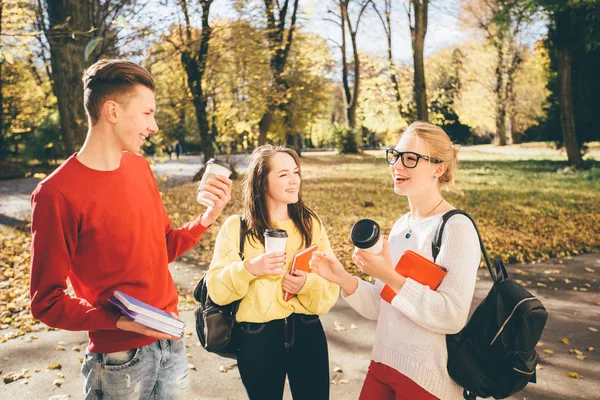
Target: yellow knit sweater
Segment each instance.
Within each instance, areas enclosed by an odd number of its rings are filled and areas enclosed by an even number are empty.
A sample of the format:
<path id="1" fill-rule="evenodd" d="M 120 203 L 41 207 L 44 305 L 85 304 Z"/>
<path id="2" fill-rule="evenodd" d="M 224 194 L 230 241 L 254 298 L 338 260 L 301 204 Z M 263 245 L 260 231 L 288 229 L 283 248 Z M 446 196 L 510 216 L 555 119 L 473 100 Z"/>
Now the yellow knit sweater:
<path id="1" fill-rule="evenodd" d="M 297 295 L 287 302 L 283 299 L 282 279 L 284 274 L 275 275 L 253 276 L 243 264 L 264 253 L 264 245 L 249 236 L 245 237 L 244 252 L 245 262 L 239 256 L 240 219 L 239 215 L 233 215 L 226 220 L 217 237 L 212 261 L 207 276 L 208 293 L 215 303 L 223 305 L 241 299 L 236 318 L 238 322 L 248 322 L 261 323 L 288 317 L 292 313 L 321 315 L 327 313 L 336 302 L 339 294 L 339 287 L 325 280 L 314 273 L 307 273 L 307 278 L 303 287 Z M 284 273 L 289 270 L 295 253 L 301 250 L 302 237 L 292 220 L 280 222 L 273 222 L 274 228 L 285 229 L 289 235 L 286 244 L 287 259 Z M 330 242 L 319 220 L 313 219 L 312 244 L 318 244 L 318 250 L 332 253 Z"/>

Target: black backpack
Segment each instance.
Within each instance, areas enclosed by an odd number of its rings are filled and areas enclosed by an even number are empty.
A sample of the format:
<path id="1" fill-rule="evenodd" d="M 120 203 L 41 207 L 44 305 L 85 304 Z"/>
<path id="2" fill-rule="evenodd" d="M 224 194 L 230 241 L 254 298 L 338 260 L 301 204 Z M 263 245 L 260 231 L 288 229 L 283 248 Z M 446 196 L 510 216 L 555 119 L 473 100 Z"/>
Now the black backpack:
<path id="1" fill-rule="evenodd" d="M 535 347 L 541 336 L 548 316 L 547 311 L 539 300 L 520 285 L 510 279 L 506 268 L 501 260 L 496 260 L 493 269 L 479 232 L 472 218 L 462 210 L 451 210 L 444 215 L 435 235 L 432 249 L 434 260 L 439 254 L 444 226 L 450 217 L 457 214 L 465 215 L 472 221 L 479 237 L 480 246 L 489 272 L 493 281 L 493 286 L 488 294 L 476 309 L 466 325 L 460 332 L 446 337 L 448 356 L 447 368 L 451 378 L 464 389 L 464 399 L 475 399 L 475 397 L 503 399 L 521 390 L 530 382 L 536 383 L 536 369 L 539 359 Z"/>
<path id="2" fill-rule="evenodd" d="M 238 334 L 239 327 L 235 320 L 240 301 L 238 300 L 226 305 L 221 306 L 213 302 L 208 293 L 206 278 L 206 273 L 199 282 L 194 292 L 195 299 L 201 303 L 195 311 L 196 329 L 199 340 L 203 348 L 222 357 L 236 359 L 239 345 Z M 240 234 L 239 255 L 243 261 L 244 257 L 245 223 L 240 216 L 241 223 L 240 230 Z"/>

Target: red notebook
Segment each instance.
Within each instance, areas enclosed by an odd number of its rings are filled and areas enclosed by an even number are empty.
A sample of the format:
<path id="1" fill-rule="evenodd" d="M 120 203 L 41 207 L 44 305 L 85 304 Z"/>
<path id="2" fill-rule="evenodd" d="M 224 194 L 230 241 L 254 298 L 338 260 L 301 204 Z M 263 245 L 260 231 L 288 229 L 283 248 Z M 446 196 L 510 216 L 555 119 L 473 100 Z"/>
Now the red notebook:
<path id="1" fill-rule="evenodd" d="M 301 270 L 308 273 L 312 271 L 311 270 L 309 263 L 315 250 L 317 249 L 317 244 L 313 244 L 307 248 L 295 254 L 292 264 L 291 271 Z M 284 301 L 288 301 L 295 295 L 285 292 L 284 297 Z"/>
<path id="2" fill-rule="evenodd" d="M 436 290 L 447 272 L 447 269 L 411 250 L 407 250 L 400 258 L 395 269 L 397 273 L 407 278 L 410 278 L 423 285 L 429 286 L 432 290 Z M 385 285 L 381 292 L 381 297 L 386 301 L 391 303 L 396 294 L 388 285 Z"/>

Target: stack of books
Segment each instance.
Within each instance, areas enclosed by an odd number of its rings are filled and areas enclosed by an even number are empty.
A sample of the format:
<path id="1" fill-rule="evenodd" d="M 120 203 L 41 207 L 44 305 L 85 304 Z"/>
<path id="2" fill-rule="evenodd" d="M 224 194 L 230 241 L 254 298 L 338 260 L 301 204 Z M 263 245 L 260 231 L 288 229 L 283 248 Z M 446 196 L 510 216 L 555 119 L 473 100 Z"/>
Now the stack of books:
<path id="1" fill-rule="evenodd" d="M 108 300 L 120 310 L 123 315 L 136 322 L 161 332 L 177 337 L 183 337 L 185 324 L 184 322 L 172 316 L 166 312 L 141 301 L 118 290 L 116 290 Z"/>

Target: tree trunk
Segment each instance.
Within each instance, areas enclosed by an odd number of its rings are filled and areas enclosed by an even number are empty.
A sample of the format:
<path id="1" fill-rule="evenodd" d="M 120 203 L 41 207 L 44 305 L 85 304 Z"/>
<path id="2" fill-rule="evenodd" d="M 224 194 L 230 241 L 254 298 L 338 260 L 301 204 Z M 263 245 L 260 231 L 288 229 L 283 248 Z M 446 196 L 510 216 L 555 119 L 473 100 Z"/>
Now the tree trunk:
<path id="1" fill-rule="evenodd" d="M 404 114 L 402 104 L 402 100 L 398 82 L 397 77 L 397 73 L 395 65 L 393 61 L 392 54 L 391 31 L 388 35 L 388 61 L 390 72 L 390 76 L 396 100 L 397 108 L 398 108 L 398 112 L 401 118 L 404 118 Z"/>
<path id="2" fill-rule="evenodd" d="M 212 0 L 205 0 L 200 2 L 202 9 L 202 30 L 200 43 L 197 51 L 191 48 L 192 44 L 191 27 L 189 19 L 189 15 L 186 1 L 180 1 L 180 6 L 182 9 L 186 21 L 187 37 L 186 49 L 182 53 L 182 63 L 186 71 L 188 86 L 192 94 L 192 99 L 198 126 L 201 146 L 205 162 L 214 157 L 214 151 L 206 108 L 207 108 L 207 101 L 202 87 L 202 83 L 206 67 L 206 62 L 208 54 L 210 37 L 212 32 L 209 23 L 209 16 Z"/>
<path id="3" fill-rule="evenodd" d="M 349 84 L 348 71 L 347 61 L 346 46 L 346 31 L 347 7 L 347 2 L 342 0 L 339 2 L 340 6 L 340 23 L 342 34 L 342 42 L 341 46 L 342 60 L 342 79 L 344 92 L 346 116 L 346 119 L 349 123 L 349 115 L 348 108 L 352 100 L 352 94 L 351 89 Z"/>
<path id="4" fill-rule="evenodd" d="M 503 45 L 503 41 L 499 41 L 496 45 L 497 55 L 498 57 L 496 69 L 496 88 L 495 92 L 496 96 L 496 143 L 501 146 L 505 146 L 507 143 L 506 127 L 507 123 L 506 90 L 505 67 L 505 58 Z"/>
<path id="5" fill-rule="evenodd" d="M 273 121 L 274 114 L 276 107 L 275 101 L 272 96 L 268 96 L 267 101 L 267 106 L 266 110 L 260 120 L 258 124 L 259 132 L 259 137 L 258 142 L 259 146 L 266 144 L 266 140 L 268 131 L 269 131 Z"/>
<path id="6" fill-rule="evenodd" d="M 390 73 L 390 78 L 394 92 L 397 107 L 400 117 L 404 118 L 401 95 L 399 88 L 397 76 L 397 71 L 393 60 L 392 45 L 392 24 L 391 20 L 392 6 L 392 0 L 385 0 L 384 4 L 385 8 L 383 13 L 380 12 L 375 2 L 371 2 L 373 7 L 379 17 L 386 34 L 387 44 L 388 66 Z"/>
<path id="7" fill-rule="evenodd" d="M 46 34 L 50 49 L 52 72 L 52 83 L 53 91 L 57 99 L 62 135 L 67 153 L 72 153 L 83 144 L 86 136 L 86 116 L 83 104 L 82 74 L 89 63 L 84 60 L 84 50 L 87 43 L 92 38 L 92 34 L 86 33 L 93 27 L 92 12 L 89 1 L 62 0 L 46 0 L 49 24 L 49 28 Z"/>
<path id="8" fill-rule="evenodd" d="M 424 43 L 427 30 L 428 16 L 428 6 L 429 0 L 411 0 L 411 4 L 414 11 L 414 26 L 410 26 L 413 52 L 414 72 L 414 95 L 416 103 L 417 113 L 418 120 L 428 121 L 428 110 L 424 64 Z"/>
<path id="9" fill-rule="evenodd" d="M 360 87 L 360 62 L 357 45 L 356 36 L 356 31 L 353 33 L 351 33 L 351 38 L 354 58 L 353 62 L 354 66 L 354 84 L 351 102 L 348 106 L 348 119 L 349 125 L 351 129 L 356 129 L 356 112 L 358 104 L 358 99 Z"/>
<path id="10" fill-rule="evenodd" d="M 559 48 L 559 63 L 558 76 L 559 74 L 560 115 L 564 144 L 570 164 L 576 168 L 582 167 L 582 156 L 576 134 L 572 95 L 571 74 L 571 62 L 569 49 L 565 47 Z"/>
<path id="11" fill-rule="evenodd" d="M 267 140 L 267 134 L 272 124 L 275 111 L 280 103 L 279 98 L 283 98 L 289 87 L 285 81 L 284 74 L 286 63 L 293 40 L 293 36 L 296 25 L 296 19 L 299 0 L 294 0 L 290 24 L 286 34 L 285 23 L 290 0 L 286 0 L 279 9 L 279 19 L 275 19 L 274 7 L 273 0 L 264 0 L 267 23 L 267 32 L 270 54 L 270 67 L 273 79 L 275 93 L 270 93 L 267 98 L 267 106 L 265 111 L 259 122 L 259 145 L 264 145 Z"/>
<path id="12" fill-rule="evenodd" d="M 198 124 L 201 146 L 205 162 L 214 156 L 214 150 L 210 138 L 210 134 L 207 114 L 206 109 L 206 102 L 201 84 L 203 75 L 200 71 L 197 63 L 195 57 L 191 56 L 187 50 L 182 53 L 182 64 L 184 65 L 188 79 L 188 86 L 192 94 L 192 101 L 194 106 L 196 119 Z"/>
<path id="13" fill-rule="evenodd" d="M 510 71 L 507 77 L 507 83 L 506 87 L 507 93 L 507 106 L 508 104 L 507 118 L 508 122 L 507 127 L 507 138 L 509 138 L 511 144 L 522 144 L 522 132 L 517 131 L 516 122 L 516 109 L 515 111 L 516 103 L 516 95 L 514 89 L 514 73 L 511 72 L 515 70 L 511 65 Z"/>

